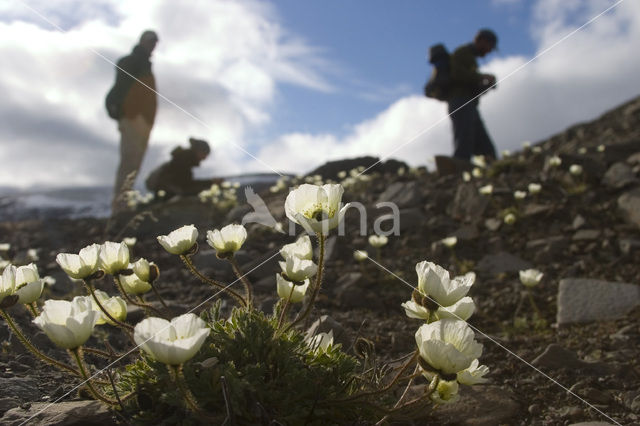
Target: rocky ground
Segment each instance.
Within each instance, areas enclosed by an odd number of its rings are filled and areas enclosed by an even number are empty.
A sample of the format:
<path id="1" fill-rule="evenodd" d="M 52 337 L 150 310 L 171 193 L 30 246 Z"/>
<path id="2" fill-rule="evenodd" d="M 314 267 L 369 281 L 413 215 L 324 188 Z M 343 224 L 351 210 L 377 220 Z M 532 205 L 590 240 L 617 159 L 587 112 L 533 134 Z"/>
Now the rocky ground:
<path id="1" fill-rule="evenodd" d="M 330 238 L 325 284 L 313 319 L 324 317 L 323 327 L 332 327 L 347 351 L 357 335 L 373 341 L 380 359 L 390 361 L 415 349 L 414 333 L 421 322 L 407 318 L 399 304 L 409 299 L 416 283 L 415 263 L 430 259 L 457 274 L 472 270 L 478 275 L 470 294 L 478 307 L 470 321 L 485 349 L 480 361 L 490 368 L 490 383 L 463 390 L 460 402 L 435 409 L 421 424 L 520 425 L 600 424 L 640 424 L 640 326 L 640 99 L 636 99 L 589 123 L 578 125 L 488 166 L 482 176 L 465 181 L 461 173 L 442 175 L 421 170 L 390 173 L 386 170 L 349 183 L 343 200 L 361 202 L 367 209 L 367 234 L 373 233 L 377 222 L 384 231 L 390 229 L 393 220 L 383 217 L 392 210 L 376 203 L 390 201 L 399 207 L 399 235 L 391 236 L 378 255 L 359 231 L 359 213 L 354 209 L 347 214 L 345 235 Z M 0 327 L 0 375 L 2 424 L 19 424 L 46 407 L 37 418 L 41 424 L 77 424 L 126 422 L 76 391 L 77 382 L 36 361 L 4 327 Z M 234 279 L 229 267 L 217 259 L 205 242 L 206 230 L 239 220 L 252 208 L 242 204 L 223 216 L 192 199 L 154 209 L 155 222 L 146 217 L 135 229 L 125 229 L 118 237 L 137 236 L 134 256 L 156 261 L 161 270 L 158 292 L 179 311 L 203 309 L 212 293 L 182 269 L 179 259 L 164 252 L 154 238 L 184 224 L 195 223 L 200 231 L 200 251 L 193 259 L 202 270 L 226 281 Z M 58 252 L 76 252 L 87 244 L 115 237 L 122 225 L 105 235 L 104 219 L 0 222 L 0 241 L 11 243 L 11 259 L 27 258 L 27 248 L 38 248 L 40 274 L 57 278 L 44 297 L 67 298 L 83 291 L 66 277 L 53 260 Z M 237 259 L 254 284 L 259 306 L 269 311 L 275 301 L 275 276 L 279 247 L 295 238 L 256 224 L 249 224 L 249 237 Z M 545 273 L 542 283 L 533 289 L 533 297 L 543 316 L 536 321 L 517 271 L 533 267 Z M 14 306 L 11 312 L 22 327 L 33 336 L 33 343 L 53 356 L 65 359 L 66 354 L 52 346 L 30 323 L 28 313 Z M 273 216 L 284 223 L 284 192 L 262 194 Z M 120 336 L 102 331 L 88 342 L 97 347 L 106 338 L 115 348 L 127 345 Z M 515 201 L 513 191 L 524 190 L 534 181 L 542 185 L 541 192 Z M 353 259 L 353 250 L 367 249 L 372 259 L 359 263 Z M 451 250 L 440 242 L 441 238 L 457 236 L 457 244 Z M 477 188 L 493 184 L 492 195 L 480 195 Z M 572 175 L 568 170 L 573 163 L 582 166 L 582 175 Z M 507 213 L 515 214 L 516 222 L 508 226 L 502 220 Z M 554 168 L 549 159 L 557 154 L 563 162 Z M 141 318 L 141 312 L 130 312 L 131 323 Z M 100 284 L 113 293 L 109 282 Z"/>

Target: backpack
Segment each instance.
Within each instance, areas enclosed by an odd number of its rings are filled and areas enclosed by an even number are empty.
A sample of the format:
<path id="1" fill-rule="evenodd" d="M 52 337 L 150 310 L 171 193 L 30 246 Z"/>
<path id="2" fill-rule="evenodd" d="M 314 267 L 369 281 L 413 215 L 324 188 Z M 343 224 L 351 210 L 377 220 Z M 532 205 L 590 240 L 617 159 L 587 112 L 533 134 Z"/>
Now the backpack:
<path id="1" fill-rule="evenodd" d="M 439 43 L 434 45 L 429 48 L 429 61 L 433 66 L 431 75 L 424 88 L 424 93 L 426 97 L 432 98 L 443 101 L 447 101 L 450 83 L 450 55 L 446 48 L 443 44 Z"/>
<path id="2" fill-rule="evenodd" d="M 121 111 L 122 105 L 124 98 L 122 89 L 116 84 L 109 91 L 106 96 L 105 101 L 105 106 L 107 113 L 109 117 L 115 120 L 119 120 L 121 115 Z"/>

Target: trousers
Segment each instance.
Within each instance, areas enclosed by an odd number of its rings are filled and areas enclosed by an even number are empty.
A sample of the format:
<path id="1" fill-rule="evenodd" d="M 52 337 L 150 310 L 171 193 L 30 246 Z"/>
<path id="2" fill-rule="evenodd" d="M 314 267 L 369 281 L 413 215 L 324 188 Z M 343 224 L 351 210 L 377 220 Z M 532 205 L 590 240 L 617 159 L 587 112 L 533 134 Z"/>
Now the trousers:
<path id="1" fill-rule="evenodd" d="M 470 160 L 472 155 L 481 155 L 495 159 L 496 153 L 494 145 L 490 137 L 487 132 L 478 110 L 478 100 L 469 101 L 467 98 L 453 98 L 448 103 L 448 110 L 452 123 L 454 139 L 454 157 L 466 160 Z"/>
<path id="2" fill-rule="evenodd" d="M 144 119 L 142 115 L 138 115 L 134 119 L 128 118 L 121 118 L 118 123 L 118 128 L 121 134 L 120 143 L 120 163 L 118 167 L 116 175 L 112 205 L 112 214 L 126 207 L 125 193 L 133 188 L 136 178 L 146 152 L 152 126 Z"/>

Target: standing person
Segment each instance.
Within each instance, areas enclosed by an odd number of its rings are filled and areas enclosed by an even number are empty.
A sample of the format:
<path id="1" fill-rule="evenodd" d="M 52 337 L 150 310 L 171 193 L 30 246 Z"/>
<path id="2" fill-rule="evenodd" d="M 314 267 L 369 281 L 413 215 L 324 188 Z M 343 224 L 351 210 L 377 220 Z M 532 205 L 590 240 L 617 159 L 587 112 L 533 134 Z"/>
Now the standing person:
<path id="1" fill-rule="evenodd" d="M 118 120 L 118 128 L 120 132 L 120 162 L 116 175 L 112 205 L 112 214 L 116 214 L 126 206 L 123 194 L 132 188 L 146 151 L 157 108 L 157 104 L 155 80 L 151 68 L 150 57 L 158 41 L 158 35 L 153 31 L 148 30 L 143 32 L 138 43 L 133 49 L 132 53 L 120 59 L 117 64 L 116 71 L 116 81 L 106 100 L 108 113 L 113 118 Z"/>
<path id="2" fill-rule="evenodd" d="M 450 58 L 450 82 L 448 100 L 448 111 L 452 121 L 454 137 L 454 158 L 469 161 L 472 155 L 482 155 L 490 159 L 496 159 L 496 153 L 494 145 L 486 130 L 478 109 L 478 96 L 488 88 L 495 88 L 496 78 L 490 74 L 483 74 L 479 72 L 476 57 L 483 57 L 495 49 L 497 44 L 497 37 L 494 32 L 488 29 L 480 29 L 472 42 L 458 47 L 452 54 Z"/>

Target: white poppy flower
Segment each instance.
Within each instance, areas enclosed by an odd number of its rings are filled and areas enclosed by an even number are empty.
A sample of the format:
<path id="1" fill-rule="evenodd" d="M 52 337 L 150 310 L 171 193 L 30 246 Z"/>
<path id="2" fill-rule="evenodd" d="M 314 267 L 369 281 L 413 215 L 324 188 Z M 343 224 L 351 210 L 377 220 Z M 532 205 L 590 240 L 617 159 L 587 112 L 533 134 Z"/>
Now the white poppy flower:
<path id="1" fill-rule="evenodd" d="M 308 235 L 304 235 L 299 238 L 293 243 L 288 244 L 284 245 L 280 251 L 280 253 L 285 259 L 291 257 L 296 257 L 302 259 L 311 260 L 313 256 L 313 252 L 311 243 L 310 239 Z"/>
<path id="2" fill-rule="evenodd" d="M 32 321 L 57 345 L 66 349 L 74 349 L 82 345 L 90 337 L 96 323 L 100 319 L 100 314 L 93 309 L 91 299 L 85 296 L 76 296 L 71 302 L 62 300 L 46 300 L 43 306 L 42 313 Z"/>
<path id="3" fill-rule="evenodd" d="M 333 331 L 331 330 L 327 333 L 322 332 L 317 334 L 307 341 L 308 346 L 316 353 L 322 353 L 327 351 L 334 343 Z"/>
<path id="4" fill-rule="evenodd" d="M 123 237 L 123 242 L 130 248 L 134 246 L 136 244 L 137 240 L 137 238 L 135 237 L 125 237 L 124 239 Z"/>
<path id="5" fill-rule="evenodd" d="M 577 164 L 574 164 L 570 166 L 569 171 L 571 175 L 577 176 L 582 174 L 583 170 L 582 166 L 581 166 Z"/>
<path id="6" fill-rule="evenodd" d="M 326 235 L 332 229 L 336 227 L 342 219 L 349 204 L 340 208 L 342 194 L 344 190 L 342 186 L 338 184 L 326 184 L 321 186 L 304 184 L 299 187 L 288 194 L 285 203 L 285 213 L 290 220 L 300 225 L 309 233 L 319 233 Z"/>
<path id="7" fill-rule="evenodd" d="M 510 225 L 514 224 L 516 221 L 516 217 L 513 213 L 509 213 L 507 214 L 506 214 L 503 220 L 505 224 Z"/>
<path id="8" fill-rule="evenodd" d="M 475 359 L 468 368 L 464 370 L 457 373 L 457 381 L 462 384 L 470 386 L 477 384 L 484 383 L 489 380 L 483 377 L 489 372 L 489 367 L 482 365 L 480 367 L 478 359 Z"/>
<path id="9" fill-rule="evenodd" d="M 182 255 L 188 252 L 196 243 L 198 232 L 194 225 L 186 225 L 173 231 L 165 236 L 159 236 L 156 238 L 166 251 L 172 254 Z"/>
<path id="10" fill-rule="evenodd" d="M 146 318 L 134 327 L 134 340 L 145 352 L 158 361 L 170 365 L 180 365 L 193 357 L 199 350 L 210 332 L 205 322 L 193 313 L 187 313 L 172 319 L 170 322 L 164 319 L 155 317 Z"/>
<path id="11" fill-rule="evenodd" d="M 388 241 L 388 237 L 383 235 L 370 235 L 368 239 L 369 244 L 373 247 L 376 248 L 382 247 L 382 246 L 386 245 Z"/>
<path id="12" fill-rule="evenodd" d="M 247 231 L 243 225 L 235 224 L 230 224 L 219 230 L 215 229 L 207 232 L 207 241 L 210 246 L 215 249 L 218 255 L 222 255 L 231 253 L 232 254 L 239 250 L 247 237 Z"/>
<path id="13" fill-rule="evenodd" d="M 529 193 L 533 195 L 539 193 L 541 190 L 541 185 L 537 183 L 531 183 L 528 185 L 528 189 Z"/>
<path id="14" fill-rule="evenodd" d="M 491 195 L 493 191 L 493 186 L 492 184 L 488 184 L 488 185 L 483 186 L 478 189 L 479 193 L 483 195 Z"/>
<path id="15" fill-rule="evenodd" d="M 69 277 L 76 279 L 84 279 L 95 273 L 98 268 L 98 264 L 100 245 L 96 244 L 92 244 L 81 249 L 77 255 L 75 254 L 61 253 L 56 256 L 56 261 Z"/>
<path id="16" fill-rule="evenodd" d="M 527 287 L 533 287 L 538 285 L 543 277 L 544 274 L 538 270 L 534 269 L 523 270 L 519 271 L 519 276 L 521 283 Z"/>
<path id="17" fill-rule="evenodd" d="M 440 379 L 438 383 L 434 392 L 430 395 L 430 399 L 437 404 L 447 404 L 456 402 L 460 398 L 458 393 L 459 387 L 458 382 L 454 380 L 450 381 Z"/>
<path id="18" fill-rule="evenodd" d="M 15 294 L 19 296 L 18 302 L 24 304 L 29 304 L 37 300 L 41 296 L 44 286 L 44 280 L 40 279 L 36 265 L 32 263 L 28 265 L 17 267 L 15 275 Z"/>
<path id="19" fill-rule="evenodd" d="M 401 305 L 405 310 L 406 315 L 410 318 L 422 319 L 423 320 L 428 320 L 430 316 L 428 309 L 415 302 L 414 300 L 410 300 L 401 304 Z"/>
<path id="20" fill-rule="evenodd" d="M 15 290 L 16 272 L 17 268 L 13 265 L 9 264 L 4 268 L 1 278 L 0 276 L 0 302 L 7 296 L 14 294 Z"/>
<path id="21" fill-rule="evenodd" d="M 562 161 L 560 157 L 558 156 L 551 156 L 548 162 L 550 166 L 555 167 L 557 167 L 561 165 L 562 163 Z"/>
<path id="22" fill-rule="evenodd" d="M 134 263 L 129 265 L 129 266 L 133 271 L 136 276 L 141 280 L 145 282 L 150 282 L 150 266 L 153 265 L 153 262 L 148 262 L 145 258 L 141 258 Z"/>
<path id="23" fill-rule="evenodd" d="M 368 254 L 367 251 L 361 250 L 355 250 L 353 254 L 355 260 L 358 261 L 363 261 L 367 259 L 368 258 Z"/>
<path id="24" fill-rule="evenodd" d="M 422 325 L 415 334 L 416 341 L 420 356 L 433 368 L 442 374 L 455 374 L 468 368 L 474 359 L 479 358 L 482 353 L 482 345 L 475 341 L 473 332 L 466 322 L 458 320 L 445 319 Z"/>
<path id="25" fill-rule="evenodd" d="M 287 257 L 284 261 L 280 261 L 279 264 L 283 273 L 288 280 L 300 282 L 315 275 L 318 267 L 310 260 L 302 259 L 295 257 Z"/>
<path id="26" fill-rule="evenodd" d="M 435 314 L 435 318 L 439 320 L 447 318 L 451 319 L 468 320 L 475 311 L 475 304 L 470 296 L 466 296 L 461 299 L 452 305 L 445 307 L 440 307 L 436 310 Z"/>
<path id="27" fill-rule="evenodd" d="M 126 319 L 127 311 L 127 306 L 125 301 L 121 297 L 117 296 L 110 297 L 106 292 L 99 290 L 94 290 L 96 297 L 100 302 L 104 309 L 115 319 L 119 321 L 123 321 Z M 104 313 L 100 308 L 95 300 L 91 297 L 92 308 L 100 314 L 100 318 L 96 321 L 96 325 L 101 325 L 106 323 L 113 324 L 113 323 Z"/>
<path id="28" fill-rule="evenodd" d="M 514 198 L 517 200 L 521 200 L 525 198 L 526 198 L 527 194 L 525 191 L 517 190 L 514 193 Z"/>
<path id="29" fill-rule="evenodd" d="M 286 300 L 290 298 L 290 303 L 297 303 L 302 301 L 310 284 L 310 280 L 306 279 L 302 285 L 297 285 L 290 281 L 286 279 L 280 274 L 276 274 L 277 288 L 277 293 L 279 297 Z"/>
<path id="30" fill-rule="evenodd" d="M 448 271 L 438 265 L 424 260 L 416 265 L 416 270 L 418 277 L 418 291 L 425 296 L 428 296 L 434 299 L 438 305 L 446 307 L 454 304 L 464 297 L 465 297 L 475 280 L 475 272 L 470 272 L 462 276 L 458 276 L 451 280 Z"/>
<path id="31" fill-rule="evenodd" d="M 457 237 L 453 236 L 449 237 L 447 237 L 441 240 L 441 243 L 447 247 L 452 248 L 457 244 Z"/>
<path id="32" fill-rule="evenodd" d="M 469 182 L 471 179 L 471 174 L 467 171 L 463 171 L 462 176 L 464 182 Z"/>
<path id="33" fill-rule="evenodd" d="M 116 274 L 120 271 L 127 268 L 129 264 L 129 250 L 127 245 L 123 242 L 118 243 L 107 241 L 100 247 L 99 258 L 99 262 L 100 268 L 104 270 L 108 274 Z"/>
<path id="34" fill-rule="evenodd" d="M 483 176 L 483 172 L 481 168 L 475 167 L 472 171 L 471 173 L 474 178 L 480 178 Z"/>

